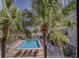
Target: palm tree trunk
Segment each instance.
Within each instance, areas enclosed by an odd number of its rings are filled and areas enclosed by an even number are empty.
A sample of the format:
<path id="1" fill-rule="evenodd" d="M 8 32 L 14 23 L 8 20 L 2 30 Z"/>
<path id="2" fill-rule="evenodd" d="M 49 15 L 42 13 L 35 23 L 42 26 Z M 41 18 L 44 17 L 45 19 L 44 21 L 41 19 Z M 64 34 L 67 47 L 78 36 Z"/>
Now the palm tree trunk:
<path id="1" fill-rule="evenodd" d="M 60 47 L 61 52 L 62 56 L 63 58 L 64 56 L 64 55 L 62 47 Z"/>
<path id="2" fill-rule="evenodd" d="M 8 28 L 7 28 L 3 30 L 3 35 L 2 44 L 1 55 L 2 58 L 5 58 L 5 54 L 6 46 L 6 42 L 8 30 Z"/>
<path id="3" fill-rule="evenodd" d="M 47 50 L 46 41 L 46 37 L 44 33 L 44 58 L 47 58 Z"/>
<path id="4" fill-rule="evenodd" d="M 64 56 L 62 45 L 60 42 L 58 45 L 60 49 L 62 56 L 63 58 Z"/>

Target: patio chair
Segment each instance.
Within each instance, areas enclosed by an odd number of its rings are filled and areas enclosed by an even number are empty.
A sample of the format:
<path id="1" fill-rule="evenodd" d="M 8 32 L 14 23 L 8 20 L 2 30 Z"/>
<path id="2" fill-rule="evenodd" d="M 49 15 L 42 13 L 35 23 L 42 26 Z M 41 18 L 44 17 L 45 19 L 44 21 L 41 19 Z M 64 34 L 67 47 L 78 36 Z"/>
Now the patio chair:
<path id="1" fill-rule="evenodd" d="M 36 57 L 37 56 L 38 50 L 35 51 L 33 56 Z"/>
<path id="2" fill-rule="evenodd" d="M 14 57 L 15 57 L 19 56 L 22 51 L 23 50 L 19 50 Z"/>
<path id="3" fill-rule="evenodd" d="M 27 50 L 25 50 L 21 57 L 25 56 L 27 54 Z"/>
<path id="4" fill-rule="evenodd" d="M 27 56 L 30 56 L 32 54 L 32 50 L 29 51 Z"/>

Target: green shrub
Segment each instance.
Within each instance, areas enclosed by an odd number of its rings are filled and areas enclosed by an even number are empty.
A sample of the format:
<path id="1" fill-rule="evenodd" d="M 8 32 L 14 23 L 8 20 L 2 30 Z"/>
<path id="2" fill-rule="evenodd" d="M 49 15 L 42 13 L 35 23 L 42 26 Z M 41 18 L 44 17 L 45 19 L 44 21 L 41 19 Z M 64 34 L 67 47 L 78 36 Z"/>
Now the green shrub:
<path id="1" fill-rule="evenodd" d="M 65 56 L 68 56 L 69 52 L 69 49 L 67 48 L 63 48 L 63 52 Z"/>

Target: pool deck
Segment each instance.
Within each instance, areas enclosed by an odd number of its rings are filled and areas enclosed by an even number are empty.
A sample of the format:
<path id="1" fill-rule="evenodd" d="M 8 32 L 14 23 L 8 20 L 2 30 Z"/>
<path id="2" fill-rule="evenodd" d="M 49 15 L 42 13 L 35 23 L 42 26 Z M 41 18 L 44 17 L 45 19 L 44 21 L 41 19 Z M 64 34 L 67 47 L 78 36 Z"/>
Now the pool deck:
<path id="1" fill-rule="evenodd" d="M 18 50 L 16 48 L 21 42 L 22 44 L 22 40 L 17 40 L 19 41 L 15 41 L 12 45 L 8 51 L 8 53 L 6 53 L 6 58 L 12 58 L 10 57 L 16 58 L 12 56 L 16 55 L 16 54 Z M 37 58 L 38 57 L 39 58 L 43 58 L 44 57 L 44 53 L 43 48 L 42 46 L 38 51 L 39 51 L 36 57 Z M 36 58 L 32 56 L 25 56 L 27 55 L 23 56 L 24 59 L 25 57 L 28 58 Z M 16 57 L 20 58 L 23 53 L 25 50 L 22 50 L 22 52 L 19 56 L 15 57 L 18 58 Z"/>

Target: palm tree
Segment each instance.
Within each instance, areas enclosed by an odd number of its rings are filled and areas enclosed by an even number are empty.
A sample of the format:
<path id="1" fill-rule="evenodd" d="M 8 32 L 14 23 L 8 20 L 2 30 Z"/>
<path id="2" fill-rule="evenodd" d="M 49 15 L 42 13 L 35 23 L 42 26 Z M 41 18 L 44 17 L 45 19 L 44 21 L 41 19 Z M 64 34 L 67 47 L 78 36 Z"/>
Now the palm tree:
<path id="1" fill-rule="evenodd" d="M 13 29 L 17 29 L 17 25 L 16 27 L 17 23 L 21 23 L 21 19 L 20 21 L 19 17 L 21 14 L 15 7 L 12 0 L 2 0 L 3 6 L 0 16 L 0 26 L 2 29 L 3 34 L 2 45 L 2 58 L 5 58 L 5 53 L 6 45 L 6 41 L 8 33 L 9 32 L 11 32 L 15 30 Z M 20 27 L 21 27 L 21 26 L 20 25 Z"/>
<path id="2" fill-rule="evenodd" d="M 63 15 L 63 13 L 62 13 L 62 8 L 61 8 L 61 5 L 58 3 L 58 0 L 35 0 L 33 1 L 33 9 L 34 9 L 35 13 L 37 15 L 36 17 L 38 17 L 38 19 L 37 20 L 41 20 L 41 25 L 42 25 L 42 31 L 44 33 L 44 46 L 45 47 L 44 50 L 45 52 L 44 52 L 44 57 L 47 57 L 47 53 L 46 50 L 48 49 L 46 48 L 46 43 L 45 43 L 46 41 L 45 40 L 46 38 L 45 37 L 48 32 L 48 31 L 50 29 L 50 30 L 52 33 L 50 35 L 51 37 L 50 39 L 54 39 L 54 37 L 53 36 L 51 36 L 52 34 L 55 35 L 57 37 L 55 34 L 52 32 L 57 31 L 57 30 L 60 31 L 60 29 L 69 28 L 71 26 L 71 22 L 65 19 L 64 15 Z M 57 34 L 57 35 L 61 35 L 62 37 L 64 37 L 64 34 Z M 56 39 L 59 39 L 59 41 L 55 40 L 60 43 L 60 42 L 62 43 L 59 38 L 56 38 Z M 58 43 L 59 47 L 62 47 L 62 45 L 60 45 Z M 57 32 L 57 33 L 60 33 L 60 32 Z M 66 38 L 65 40 L 67 40 Z M 61 48 L 60 50 L 62 50 Z M 41 20 L 42 19 L 42 20 Z M 49 35 L 49 34 L 48 34 Z M 63 39 L 63 38 L 62 38 Z M 63 53 L 62 54 L 63 54 Z"/>
<path id="3" fill-rule="evenodd" d="M 46 1 L 44 0 L 36 0 L 38 1 L 34 0 L 33 3 L 34 12 L 35 11 L 38 13 L 34 13 L 37 15 L 38 19 L 43 18 L 41 19 L 45 20 L 48 13 L 48 10 L 45 3 L 47 3 L 47 0 Z M 46 59 L 47 55 L 47 51 L 46 40 L 46 36 L 48 32 L 48 30 L 46 22 L 47 21 L 43 21 L 42 24 L 42 28 L 41 28 L 44 35 L 44 56 Z M 39 4 L 43 3 L 42 4 L 42 5 Z M 37 22 L 39 22 L 38 20 Z M 39 8 L 38 9 L 38 7 L 39 7 Z"/>
<path id="4" fill-rule="evenodd" d="M 46 59 L 47 55 L 47 50 L 46 41 L 46 37 L 48 33 L 48 28 L 46 27 L 49 27 L 45 24 L 42 25 L 42 30 L 44 37 L 44 50 L 45 48 L 44 53 L 45 53 L 44 56 Z"/>

